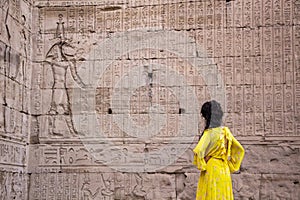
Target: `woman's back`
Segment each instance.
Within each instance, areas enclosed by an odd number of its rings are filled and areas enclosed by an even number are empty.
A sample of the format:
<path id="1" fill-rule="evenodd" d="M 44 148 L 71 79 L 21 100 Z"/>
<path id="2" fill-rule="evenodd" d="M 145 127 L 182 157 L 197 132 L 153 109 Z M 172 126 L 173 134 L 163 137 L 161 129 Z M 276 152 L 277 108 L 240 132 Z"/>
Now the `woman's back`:
<path id="1" fill-rule="evenodd" d="M 208 134 L 209 144 L 206 150 L 205 155 L 206 156 L 223 159 L 224 161 L 226 158 L 228 141 L 225 135 L 225 132 L 224 127 L 218 127 L 214 128 L 211 128 L 204 131 L 204 134 Z"/>

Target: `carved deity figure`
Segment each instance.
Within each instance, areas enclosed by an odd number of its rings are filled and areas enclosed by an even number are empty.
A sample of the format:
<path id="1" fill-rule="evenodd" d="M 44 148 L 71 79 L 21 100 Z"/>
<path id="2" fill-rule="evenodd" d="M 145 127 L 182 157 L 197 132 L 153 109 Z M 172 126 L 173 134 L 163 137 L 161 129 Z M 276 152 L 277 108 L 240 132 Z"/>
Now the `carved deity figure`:
<path id="1" fill-rule="evenodd" d="M 25 73 L 27 62 L 28 55 L 27 52 L 27 41 L 28 43 L 26 29 L 25 30 L 26 25 L 26 18 L 23 14 L 21 17 L 21 22 L 22 28 L 20 32 L 20 52 L 21 50 L 20 62 L 16 66 L 15 74 L 13 75 L 12 76 L 13 79 L 19 79 L 17 80 L 24 83 L 25 81 L 26 76 Z"/>
<path id="2" fill-rule="evenodd" d="M 84 182 L 81 189 L 82 191 L 82 200 L 88 200 L 95 199 L 98 195 L 100 188 L 96 188 L 98 189 L 94 192 L 93 193 L 89 182 Z"/>
<path id="3" fill-rule="evenodd" d="M 68 70 L 69 69 L 71 73 L 72 77 L 79 86 L 85 87 L 85 85 L 77 73 L 76 65 L 76 61 L 81 59 L 80 55 L 83 51 L 83 49 L 77 49 L 71 42 L 73 41 L 66 39 L 65 34 L 63 18 L 63 14 L 60 14 L 57 24 L 57 27 L 54 40 L 56 41 L 47 52 L 45 62 L 50 64 L 52 71 L 54 80 L 52 85 L 51 104 L 49 112 L 50 115 L 61 115 L 57 117 L 53 116 L 53 120 L 51 124 L 52 127 L 50 131 L 55 135 L 63 135 L 57 127 L 61 127 L 62 124 L 66 123 L 68 127 L 71 134 L 73 135 L 77 134 L 73 124 L 70 103 L 70 97 L 68 93 L 66 82 L 66 78 Z"/>
<path id="4" fill-rule="evenodd" d="M 103 200 L 113 200 L 114 198 L 113 199 L 114 192 L 112 188 L 112 183 L 111 185 L 112 181 L 109 179 L 104 179 L 103 174 L 101 174 L 102 180 L 103 182 L 105 187 L 101 190 L 101 194 L 103 195 Z"/>
<path id="5" fill-rule="evenodd" d="M 3 22 L 5 23 L 1 23 L 0 35 L 4 33 L 5 31 L 7 39 L 9 40 L 11 37 L 8 25 L 9 9 L 9 0 L 1 0 L 0 3 L 0 5 L 2 9 L 2 13 L 1 20 L 5 21 Z"/>
<path id="6" fill-rule="evenodd" d="M 0 174 L 0 200 L 5 200 L 8 194 L 8 192 L 7 188 L 9 184 L 8 181 L 8 176 L 3 172 L 1 173 Z"/>

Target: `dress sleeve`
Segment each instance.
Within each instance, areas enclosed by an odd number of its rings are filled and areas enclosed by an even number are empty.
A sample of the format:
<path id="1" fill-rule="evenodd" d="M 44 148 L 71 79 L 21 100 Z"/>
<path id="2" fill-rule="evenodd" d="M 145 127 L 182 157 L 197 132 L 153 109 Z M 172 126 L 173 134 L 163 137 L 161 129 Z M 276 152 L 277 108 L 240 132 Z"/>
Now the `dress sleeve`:
<path id="1" fill-rule="evenodd" d="M 196 165 L 199 170 L 204 171 L 206 170 L 206 163 L 204 157 L 205 159 L 205 154 L 208 146 L 210 142 L 210 137 L 206 130 L 203 134 L 203 135 L 200 140 L 196 146 L 193 150 L 194 154 L 194 159 L 193 164 Z"/>
<path id="2" fill-rule="evenodd" d="M 226 134 L 230 141 L 230 145 L 228 147 L 229 158 L 231 158 L 228 161 L 228 165 L 230 169 L 231 173 L 235 172 L 239 170 L 241 164 L 244 157 L 244 149 L 241 144 L 237 141 L 231 133 L 229 129 L 226 126 Z"/>

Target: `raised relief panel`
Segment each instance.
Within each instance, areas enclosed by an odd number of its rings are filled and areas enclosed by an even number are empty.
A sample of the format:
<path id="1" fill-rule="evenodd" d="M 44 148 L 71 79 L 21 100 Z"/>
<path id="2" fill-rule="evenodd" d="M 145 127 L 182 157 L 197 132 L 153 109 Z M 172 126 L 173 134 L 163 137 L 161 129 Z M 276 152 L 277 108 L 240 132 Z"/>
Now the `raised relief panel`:
<path id="1" fill-rule="evenodd" d="M 53 173 L 45 173 L 37 174 L 33 173 L 32 176 L 30 183 L 30 191 L 29 195 L 30 199 L 35 199 L 33 200 L 42 199 L 66 199 L 75 200 L 80 198 L 79 195 L 79 180 L 85 181 L 84 177 L 78 177 L 81 175 L 74 173 L 61 173 L 57 174 Z M 83 196 L 82 199 L 84 199 Z M 57 192 L 52 192 L 55 191 Z"/>
<path id="2" fill-rule="evenodd" d="M 262 12 L 263 8 L 263 1 L 259 0 L 253 0 L 253 26 L 255 27 L 262 26 L 263 24 L 262 20 L 263 20 Z"/>
<path id="3" fill-rule="evenodd" d="M 10 199 L 22 199 L 27 200 L 28 194 L 27 195 L 28 189 L 28 177 L 26 173 L 20 172 L 15 172 L 1 171 L 0 174 L 1 179 L 0 180 L 1 187 L 0 190 L 1 197 L 3 200 Z"/>
<path id="4" fill-rule="evenodd" d="M 298 113 L 300 112 L 300 84 L 295 84 L 294 87 L 294 96 L 295 108 L 295 112 Z"/>
<path id="5" fill-rule="evenodd" d="M 245 131 L 244 130 L 245 124 L 244 120 L 245 116 L 243 113 L 235 113 L 234 116 L 234 135 L 236 136 L 240 136 L 245 135 Z"/>
<path id="6" fill-rule="evenodd" d="M 248 28 L 247 28 L 243 30 L 243 40 L 244 38 L 243 47 L 243 55 L 246 56 L 252 56 L 253 54 L 253 30 L 252 30 Z"/>
<path id="7" fill-rule="evenodd" d="M 261 56 L 257 56 L 253 58 L 253 62 L 254 78 L 254 85 L 263 85 L 263 70 L 262 66 L 263 68 L 262 58 Z"/>
<path id="8" fill-rule="evenodd" d="M 5 75 L 5 64 L 7 59 L 6 58 L 6 49 L 8 48 L 4 42 L 0 41 L 0 73 L 1 75 Z"/>
<path id="9" fill-rule="evenodd" d="M 293 43 L 296 41 L 293 41 L 292 32 L 293 30 L 289 27 L 284 27 L 283 30 L 283 59 L 284 73 L 285 83 L 294 83 L 294 57 L 293 53 L 295 53 L 297 52 L 293 52 Z M 297 56 L 296 57 L 297 59 Z"/>
<path id="10" fill-rule="evenodd" d="M 195 3 L 195 11 L 196 9 L 195 16 L 195 27 L 196 25 L 195 29 L 199 29 L 203 28 L 204 24 L 204 7 L 205 3 L 203 2 L 198 1 L 196 2 Z"/>
<path id="11" fill-rule="evenodd" d="M 226 117 L 224 121 L 226 122 L 223 122 L 227 125 L 226 126 L 230 128 L 233 133 L 235 133 L 235 129 L 234 124 L 235 122 L 233 118 L 234 117 L 234 113 L 226 113 Z"/>
<path id="12" fill-rule="evenodd" d="M 235 106 L 234 101 L 235 103 L 234 94 L 235 96 L 234 87 L 229 85 L 227 86 L 226 87 L 226 107 L 225 111 L 228 113 L 231 113 L 235 111 L 235 107 L 234 104 Z"/>
<path id="13" fill-rule="evenodd" d="M 234 59 L 231 57 L 226 57 L 225 60 L 225 81 L 228 85 L 232 85 L 234 82 L 234 62 L 233 64 Z"/>
<path id="14" fill-rule="evenodd" d="M 263 51 L 264 55 L 263 57 L 264 75 L 264 83 L 267 85 L 272 85 L 273 83 L 273 51 L 272 42 L 272 29 L 268 28 L 264 28 L 263 34 L 264 32 L 263 44 L 264 42 Z"/>
<path id="15" fill-rule="evenodd" d="M 16 116 L 16 112 L 15 110 L 8 107 L 5 107 L 4 111 L 5 111 L 4 119 L 5 121 L 5 132 L 11 135 L 13 135 L 16 121 L 15 120 Z"/>
<path id="16" fill-rule="evenodd" d="M 213 48 L 214 50 L 214 30 L 210 29 L 209 29 L 205 31 L 205 40 L 206 38 L 205 42 L 206 52 L 208 57 L 213 57 L 214 55 Z"/>
<path id="17" fill-rule="evenodd" d="M 225 30 L 225 38 L 224 43 L 225 41 L 225 47 L 226 51 L 225 52 L 225 56 L 233 56 L 234 54 L 234 47 L 233 49 L 234 44 L 234 42 L 233 44 L 234 38 L 233 29 L 229 28 L 228 28 L 226 29 Z"/>
<path id="18" fill-rule="evenodd" d="M 93 6 L 90 6 L 86 7 L 86 17 L 85 15 L 86 22 L 86 26 L 87 32 L 91 32 L 89 33 L 95 32 L 95 7 Z"/>
<path id="19" fill-rule="evenodd" d="M 273 11 L 272 13 L 273 7 L 272 0 L 263 0 L 263 24 L 264 26 L 273 25 Z"/>
<path id="20" fill-rule="evenodd" d="M 243 57 L 235 57 L 234 60 L 234 84 L 238 85 L 242 85 L 243 83 L 244 75 L 243 70 L 243 66 L 244 62 L 243 61 Z"/>
<path id="21" fill-rule="evenodd" d="M 226 27 L 234 27 L 234 3 L 231 1 L 227 2 L 226 3 Z"/>
<path id="22" fill-rule="evenodd" d="M 243 5 L 244 1 L 240 0 L 236 0 L 238 1 L 233 1 L 234 18 L 234 26 L 237 27 L 242 27 L 243 25 Z"/>
<path id="23" fill-rule="evenodd" d="M 18 21 L 21 15 L 20 14 L 20 0 L 13 0 L 12 2 L 11 0 L 10 9 L 10 14 L 15 18 L 16 18 Z"/>
<path id="24" fill-rule="evenodd" d="M 85 34 L 86 25 L 85 24 L 86 16 L 85 18 L 86 12 L 86 11 L 85 7 L 81 6 L 79 6 L 77 12 L 77 25 L 78 37 L 81 37 L 78 35 L 82 35 Z"/>
<path id="25" fill-rule="evenodd" d="M 205 31 L 200 29 L 201 30 L 196 30 L 196 33 L 195 31 L 197 45 L 199 45 L 203 50 L 205 46 L 205 40 L 204 40 L 205 38 L 204 33 L 205 35 Z"/>
<path id="26" fill-rule="evenodd" d="M 242 56 L 243 54 L 243 41 L 244 43 L 243 33 L 242 29 L 237 28 L 235 29 L 234 30 L 234 56 Z"/>
<path id="27" fill-rule="evenodd" d="M 115 10 L 114 17 L 114 23 L 113 21 L 114 26 L 114 30 L 117 31 L 123 31 L 123 17 L 122 19 L 123 15 L 123 11 L 117 10 L 116 12 Z M 142 16 L 141 13 L 141 8 L 139 8 L 138 11 L 138 16 L 142 17 L 140 16 Z"/>
<path id="28" fill-rule="evenodd" d="M 264 114 L 262 113 L 255 113 L 254 116 L 255 125 L 254 128 L 254 134 L 257 135 L 264 135 Z"/>
<path id="29" fill-rule="evenodd" d="M 284 101 L 283 100 L 284 104 L 284 112 L 291 112 L 293 111 L 295 107 L 294 104 L 295 100 L 294 99 L 296 95 L 294 95 L 294 86 L 292 85 L 284 85 L 284 97 L 283 95 Z"/>
<path id="30" fill-rule="evenodd" d="M 250 27 L 252 27 L 252 18 L 253 20 L 252 14 L 253 14 L 252 10 L 253 10 L 252 0 L 245 0 L 247 1 L 243 1 L 243 26 Z"/>
<path id="31" fill-rule="evenodd" d="M 214 1 L 210 0 L 209 1 L 205 1 L 205 27 L 208 29 L 212 29 L 214 26 Z"/>
<path id="32" fill-rule="evenodd" d="M 294 9 L 294 13 L 293 13 L 294 15 L 293 20 L 293 24 L 295 24 L 299 25 L 300 23 L 300 2 L 298 1 L 294 1 L 293 7 Z"/>
<path id="33" fill-rule="evenodd" d="M 283 96 L 283 85 L 275 85 L 273 86 L 274 88 L 274 108 L 273 110 L 277 112 L 282 112 L 283 110 L 283 103 L 284 105 L 283 101 L 287 98 Z"/>
<path id="34" fill-rule="evenodd" d="M 177 11 L 176 20 L 176 29 L 179 30 L 184 30 L 186 29 L 187 9 L 187 4 L 185 3 L 177 3 L 176 6 Z M 156 20 L 157 22 L 157 19 Z"/>
<path id="35" fill-rule="evenodd" d="M 174 30 L 176 26 L 176 20 L 177 12 L 176 5 L 174 4 L 167 4 L 168 6 L 169 16 L 167 21 L 168 27 L 170 30 Z"/>
<path id="36" fill-rule="evenodd" d="M 4 139 L 0 139 L 0 155 L 1 153 L 0 160 L 0 165 L 4 164 L 5 165 L 14 165 L 20 167 L 20 168 L 24 166 L 26 163 L 27 158 L 26 157 L 26 147 L 23 145 L 12 142 L 9 141 Z"/>
<path id="37" fill-rule="evenodd" d="M 273 41 L 274 45 L 274 71 L 273 69 L 274 77 L 274 84 L 282 84 L 284 81 L 284 76 L 282 76 L 283 72 L 283 64 L 282 59 L 283 61 L 282 41 L 282 28 L 280 27 L 274 27 L 274 37 Z"/>
<path id="38" fill-rule="evenodd" d="M 223 29 L 215 29 L 214 32 L 214 57 L 223 57 L 224 53 L 222 52 L 224 52 L 223 41 L 224 37 L 223 33 L 224 33 Z"/>
<path id="39" fill-rule="evenodd" d="M 131 9 L 133 8 L 126 8 L 123 13 L 123 30 L 126 31 L 130 30 L 132 26 L 131 25 Z"/>
<path id="40" fill-rule="evenodd" d="M 265 86 L 266 85 L 272 85 L 273 83 L 273 56 L 271 55 L 267 55 L 269 56 L 264 56 L 263 59 L 263 72 L 264 76 L 263 77 Z"/>
<path id="41" fill-rule="evenodd" d="M 106 12 L 104 13 L 105 25 L 104 30 L 109 32 L 113 32 L 114 30 L 113 31 L 114 26 L 113 13 L 111 12 Z M 132 28 L 134 28 L 133 22 L 134 23 L 133 21 L 132 21 Z M 132 17 L 134 16 L 131 15 L 131 20 L 134 20 Z"/>
<path id="42" fill-rule="evenodd" d="M 214 19 L 215 23 L 214 27 L 217 29 L 222 29 L 225 25 L 225 8 L 226 10 L 225 6 L 226 2 L 222 1 L 214 1 Z"/>
<path id="43" fill-rule="evenodd" d="M 273 41 L 273 29 L 269 27 L 265 27 L 261 29 L 263 29 L 263 51 L 264 55 L 272 55 L 273 51 L 273 45 L 272 47 Z"/>
<path id="44" fill-rule="evenodd" d="M 278 25 L 283 23 L 283 2 L 285 1 L 281 0 L 274 0 L 273 3 L 273 16 L 274 24 L 277 24 Z"/>
<path id="45" fill-rule="evenodd" d="M 53 80 L 55 79 L 53 75 L 54 75 L 53 72 L 53 68 L 50 64 L 46 63 L 45 62 L 42 66 L 41 64 L 42 70 L 42 82 L 40 87 L 42 88 L 40 89 L 47 89 L 52 88 L 55 81 Z"/>
<path id="46" fill-rule="evenodd" d="M 135 8 L 137 9 L 133 9 L 131 13 L 132 27 L 133 29 L 137 29 L 141 27 L 141 16 L 138 15 L 140 14 L 139 11 L 140 8 Z M 113 18 L 114 20 L 114 16 L 113 14 Z"/>
<path id="47" fill-rule="evenodd" d="M 283 113 L 281 112 L 275 112 L 274 115 L 274 134 L 277 135 L 284 135 L 284 124 Z"/>
<path id="48" fill-rule="evenodd" d="M 5 117 L 4 119 L 5 113 L 5 108 L 1 103 L 0 105 L 0 132 L 1 134 L 5 132 L 5 126 L 4 128 L 5 122 Z"/>
<path id="49" fill-rule="evenodd" d="M 96 5 L 95 12 L 95 16 L 96 32 L 98 33 L 105 32 L 104 28 L 105 26 L 105 16 L 104 18 L 105 13 L 103 12 L 101 7 L 97 6 Z M 68 20 L 70 24 L 69 23 L 69 27 L 72 27 L 72 28 L 75 32 L 75 24 L 76 20 L 75 15 L 75 9 L 70 8 L 69 10 L 70 14 L 69 12 L 70 19 Z M 122 15 L 121 16 L 122 18 Z M 72 26 L 71 25 L 72 23 Z"/>
<path id="50" fill-rule="evenodd" d="M 235 112 L 238 113 L 242 113 L 244 110 L 243 106 L 244 104 L 244 87 L 239 85 L 235 86 Z"/>
<path id="51" fill-rule="evenodd" d="M 23 78 L 21 77 L 25 74 L 22 73 L 21 62 L 21 57 L 20 53 L 13 49 L 14 48 L 8 47 L 6 49 L 6 54 L 8 61 L 6 65 L 6 75 L 10 78 L 14 80 L 18 80 Z M 19 47 L 19 44 L 18 45 Z"/>
<path id="52" fill-rule="evenodd" d="M 300 53 L 300 27 L 296 26 L 294 29 L 293 43 L 294 45 L 293 44 L 294 49 L 294 53 L 295 55 L 299 55 Z M 300 57 L 298 56 L 296 56 L 294 62 L 294 68 L 295 66 L 294 73 L 294 78 L 296 84 L 300 83 Z"/>
<path id="53" fill-rule="evenodd" d="M 75 7 L 70 7 L 67 11 L 68 19 L 67 24 L 68 28 L 68 32 L 73 33 L 75 33 L 77 30 L 77 21 L 76 23 L 77 19 L 76 20 L 77 16 L 77 12 Z"/>
<path id="54" fill-rule="evenodd" d="M 272 112 L 265 112 L 264 115 L 264 125 L 265 135 L 272 135 L 274 132 L 274 113 Z"/>
<path id="55" fill-rule="evenodd" d="M 253 85 L 245 85 L 244 88 L 244 100 L 245 102 L 244 107 L 244 111 L 247 113 L 253 113 L 254 111 L 254 102 L 253 95 L 254 97 L 253 93 L 254 95 Z"/>
<path id="56" fill-rule="evenodd" d="M 262 29 L 260 28 L 256 29 L 254 29 L 253 32 L 253 54 L 257 56 L 258 57 L 259 55 L 260 57 L 263 52 L 263 42 L 262 44 L 263 36 Z"/>
<path id="57" fill-rule="evenodd" d="M 251 84 L 252 86 L 253 82 L 253 57 L 244 57 L 244 64 L 243 62 L 244 70 L 244 84 Z"/>
<path id="58" fill-rule="evenodd" d="M 267 112 L 273 112 L 274 106 L 274 95 L 273 86 L 271 85 L 267 85 L 265 86 L 264 87 L 264 111 Z"/>
<path id="59" fill-rule="evenodd" d="M 36 59 L 34 60 L 43 60 L 44 58 L 45 49 L 44 48 L 44 37 L 45 21 L 45 12 L 44 8 L 39 8 L 37 12 L 38 12 L 37 21 L 37 33 L 36 38 L 34 38 L 33 42 L 35 45 L 35 50 L 33 53 L 33 55 L 36 55 Z"/>
<path id="60" fill-rule="evenodd" d="M 5 78 L 5 81 L 6 91 L 4 91 L 5 93 L 5 101 L 9 107 L 13 107 L 14 102 L 16 97 L 15 96 L 17 83 L 8 78 Z"/>
<path id="61" fill-rule="evenodd" d="M 250 136 L 254 135 L 255 124 L 254 121 L 254 113 L 245 113 L 245 118 L 244 116 L 245 120 L 245 135 Z"/>
<path id="62" fill-rule="evenodd" d="M 283 23 L 286 25 L 292 25 L 293 19 L 293 14 L 294 14 L 293 10 L 293 6 L 294 2 L 291 0 L 284 0 L 283 3 Z"/>
<path id="63" fill-rule="evenodd" d="M 290 136 L 292 136 L 297 135 L 297 131 L 294 130 L 295 122 L 295 116 L 294 112 L 288 112 L 284 113 L 284 123 L 285 133 Z"/>

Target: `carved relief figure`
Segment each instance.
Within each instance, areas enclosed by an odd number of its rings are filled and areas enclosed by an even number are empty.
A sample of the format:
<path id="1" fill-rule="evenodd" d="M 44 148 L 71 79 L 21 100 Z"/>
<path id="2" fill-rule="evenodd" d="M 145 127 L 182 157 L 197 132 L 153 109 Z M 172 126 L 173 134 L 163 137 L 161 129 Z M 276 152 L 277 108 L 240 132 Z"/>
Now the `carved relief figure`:
<path id="1" fill-rule="evenodd" d="M 5 200 L 8 194 L 7 187 L 9 185 L 8 183 L 8 179 L 7 175 L 3 172 L 1 172 L 0 177 L 0 200 Z"/>
<path id="2" fill-rule="evenodd" d="M 137 183 L 132 192 L 133 193 L 135 198 L 141 199 L 145 199 L 145 197 L 147 194 L 145 190 L 143 188 L 143 180 L 140 174 L 134 174 L 134 176 L 136 180 Z"/>
<path id="3" fill-rule="evenodd" d="M 97 188 L 95 192 L 94 189 L 93 189 L 91 184 L 90 183 L 90 179 L 88 175 L 85 175 L 84 181 L 81 188 L 82 194 L 81 199 L 83 200 L 87 200 L 98 199 L 100 198 L 95 198 L 98 196 L 100 189 L 100 187 Z"/>
<path id="4" fill-rule="evenodd" d="M 26 25 L 26 18 L 23 14 L 21 17 L 21 22 L 22 28 L 20 32 L 20 48 L 21 54 L 20 59 L 20 63 L 16 65 L 16 69 L 15 73 L 12 78 L 15 79 L 20 78 L 19 81 L 25 82 L 25 72 L 27 61 L 28 56 L 27 51 L 27 35 L 25 27 Z"/>
<path id="5" fill-rule="evenodd" d="M 11 37 L 8 25 L 9 8 L 9 0 L 1 0 L 0 3 L 0 5 L 3 10 L 2 12 L 3 12 L 2 16 L 1 17 L 3 21 L 4 19 L 4 23 L 1 26 L 0 34 L 4 33 L 5 31 L 8 41 Z"/>
<path id="6" fill-rule="evenodd" d="M 11 199 L 22 199 L 23 197 L 22 192 L 23 194 L 22 190 L 22 186 L 21 184 L 22 182 L 21 177 L 17 174 L 16 173 L 13 177 L 11 187 Z"/>
<path id="7" fill-rule="evenodd" d="M 112 180 L 109 179 L 111 178 L 105 179 L 104 180 L 103 174 L 101 174 L 102 180 L 104 184 L 105 188 L 104 187 L 101 191 L 102 196 L 103 194 L 103 200 L 114 200 L 113 196 L 114 194 L 114 192 L 112 186 Z"/>
<path id="8" fill-rule="evenodd" d="M 63 14 L 60 14 L 58 19 L 56 31 L 54 40 L 56 41 L 47 52 L 45 62 L 51 65 L 53 76 L 54 81 L 52 86 L 51 103 L 49 114 L 54 115 L 61 115 L 56 117 L 53 116 L 50 131 L 55 135 L 63 135 L 61 131 L 57 129 L 62 126 L 65 122 L 69 130 L 72 135 L 77 134 L 72 121 L 72 116 L 70 104 L 70 97 L 67 90 L 66 79 L 68 69 L 70 70 L 72 77 L 80 87 L 85 87 L 85 85 L 77 73 L 76 65 L 76 61 L 81 59 L 80 56 L 84 49 L 77 49 L 71 42 L 73 41 L 66 39 L 65 34 L 63 18 Z"/>

